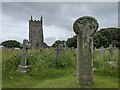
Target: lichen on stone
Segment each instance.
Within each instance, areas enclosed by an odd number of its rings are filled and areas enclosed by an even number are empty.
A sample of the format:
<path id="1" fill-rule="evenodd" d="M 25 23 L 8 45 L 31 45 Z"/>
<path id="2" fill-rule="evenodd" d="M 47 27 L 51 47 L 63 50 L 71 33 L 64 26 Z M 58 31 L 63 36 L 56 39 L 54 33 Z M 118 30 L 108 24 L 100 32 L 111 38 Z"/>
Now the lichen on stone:
<path id="1" fill-rule="evenodd" d="M 98 25 L 97 21 L 94 17 L 88 16 L 83 16 L 85 17 L 81 17 L 76 20 L 73 25 L 73 29 L 76 34 L 80 33 L 78 32 L 80 31 L 82 31 L 85 32 L 83 31 L 87 32 L 84 30 L 88 30 L 88 34 L 92 34 L 93 33 L 97 31 L 95 30 L 97 30 L 99 25 Z M 84 29 L 84 27 L 89 27 L 86 29 Z M 84 33 L 83 32 L 83 34 L 84 34 Z"/>

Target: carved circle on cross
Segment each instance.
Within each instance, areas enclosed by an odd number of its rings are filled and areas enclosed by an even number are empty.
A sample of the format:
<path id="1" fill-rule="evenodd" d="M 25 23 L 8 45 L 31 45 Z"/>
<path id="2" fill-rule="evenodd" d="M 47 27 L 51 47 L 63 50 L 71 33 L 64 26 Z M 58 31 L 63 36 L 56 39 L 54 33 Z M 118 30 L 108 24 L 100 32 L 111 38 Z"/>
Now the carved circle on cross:
<path id="1" fill-rule="evenodd" d="M 99 25 L 97 21 L 94 17 L 88 16 L 84 16 L 79 18 L 74 22 L 73 27 L 73 29 L 76 34 L 78 34 L 81 30 L 82 32 L 82 34 L 86 34 L 91 35 L 97 31 L 95 30 L 97 30 Z"/>

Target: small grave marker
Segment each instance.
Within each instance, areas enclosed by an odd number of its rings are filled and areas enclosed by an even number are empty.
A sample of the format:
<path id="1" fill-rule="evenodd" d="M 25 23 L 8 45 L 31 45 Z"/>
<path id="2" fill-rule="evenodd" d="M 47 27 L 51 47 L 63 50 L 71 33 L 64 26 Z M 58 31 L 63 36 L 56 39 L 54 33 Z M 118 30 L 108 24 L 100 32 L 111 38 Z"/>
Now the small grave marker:
<path id="1" fill-rule="evenodd" d="M 112 44 L 110 44 L 108 49 L 109 51 L 109 56 L 110 54 L 109 60 L 112 61 L 113 59 L 113 49 L 114 49 Z"/>
<path id="2" fill-rule="evenodd" d="M 105 53 L 105 49 L 102 45 L 99 50 L 101 55 L 104 55 Z"/>
<path id="3" fill-rule="evenodd" d="M 56 50 L 56 59 L 55 62 L 57 68 L 60 61 L 60 56 L 63 49 L 63 45 L 61 44 L 59 44 L 55 50 Z"/>

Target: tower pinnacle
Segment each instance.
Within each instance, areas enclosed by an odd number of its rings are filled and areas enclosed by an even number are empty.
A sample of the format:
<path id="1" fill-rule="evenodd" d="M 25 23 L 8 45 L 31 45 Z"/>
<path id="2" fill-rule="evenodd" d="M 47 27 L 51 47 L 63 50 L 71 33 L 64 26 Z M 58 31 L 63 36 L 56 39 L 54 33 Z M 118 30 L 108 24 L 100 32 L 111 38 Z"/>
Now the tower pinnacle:
<path id="1" fill-rule="evenodd" d="M 42 18 L 43 19 L 41 14 L 41 21 L 40 19 L 41 23 L 43 22 Z"/>
<path id="2" fill-rule="evenodd" d="M 32 14 L 31 16 L 31 20 L 34 20 L 32 18 Z"/>

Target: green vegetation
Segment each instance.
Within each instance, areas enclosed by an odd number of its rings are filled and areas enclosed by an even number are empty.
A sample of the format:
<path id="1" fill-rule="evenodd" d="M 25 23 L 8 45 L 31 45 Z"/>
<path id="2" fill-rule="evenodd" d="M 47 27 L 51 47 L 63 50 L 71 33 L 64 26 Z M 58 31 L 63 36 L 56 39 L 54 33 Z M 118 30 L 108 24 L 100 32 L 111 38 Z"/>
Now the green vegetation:
<path id="1" fill-rule="evenodd" d="M 2 45 L 9 48 L 15 47 L 20 48 L 20 43 L 15 40 L 7 40 L 9 41 L 5 41 L 0 44 Z"/>
<path id="2" fill-rule="evenodd" d="M 3 50 L 2 55 L 3 55 L 2 60 L 2 71 L 3 77 L 2 75 L 3 83 L 2 81 L 3 87 L 4 88 L 91 88 L 117 88 L 118 86 L 118 72 L 117 68 L 111 68 L 107 66 L 107 60 L 109 56 L 108 52 L 106 52 L 106 54 L 102 56 L 101 57 L 98 50 L 94 51 L 93 59 L 94 65 L 94 67 L 98 70 L 94 71 L 94 84 L 90 86 L 82 86 L 77 84 L 76 81 L 76 60 L 77 58 L 75 49 L 67 49 L 62 52 L 59 63 L 59 67 L 56 67 L 55 62 L 56 57 L 56 53 L 53 48 L 49 48 L 51 49 L 45 49 L 41 52 L 38 50 L 29 50 L 28 53 L 28 64 L 30 68 L 30 69 L 26 74 L 22 74 L 17 71 L 18 66 L 20 63 L 22 51 L 20 50 L 13 50 L 15 51 L 9 50 Z M 117 49 L 115 52 L 114 50 L 114 60 L 117 61 L 118 53 Z"/>
<path id="3" fill-rule="evenodd" d="M 102 46 L 107 47 L 111 44 L 112 44 L 117 47 L 120 48 L 120 29 L 116 28 L 104 28 L 106 29 L 101 29 L 96 32 L 93 37 L 94 45 L 94 47 L 98 48 Z M 77 45 L 77 39 L 76 35 L 72 37 L 67 39 L 66 43 L 67 47 L 75 47 L 76 49 Z"/>
<path id="4" fill-rule="evenodd" d="M 106 29 L 102 29 L 96 32 L 94 36 L 94 45 L 97 49 L 98 48 L 102 46 L 107 47 L 111 44 L 112 44 L 117 47 L 119 48 L 120 44 L 120 29 L 116 28 L 104 28 Z"/>
<path id="5" fill-rule="evenodd" d="M 58 40 L 56 41 L 55 42 L 52 46 L 52 47 L 56 47 L 60 44 L 62 44 L 64 48 L 65 44 L 65 41 L 63 40 Z"/>
<path id="6" fill-rule="evenodd" d="M 72 47 L 76 48 L 77 46 L 77 36 L 76 35 L 71 38 L 68 38 L 66 42 L 66 46 L 68 47 Z"/>

